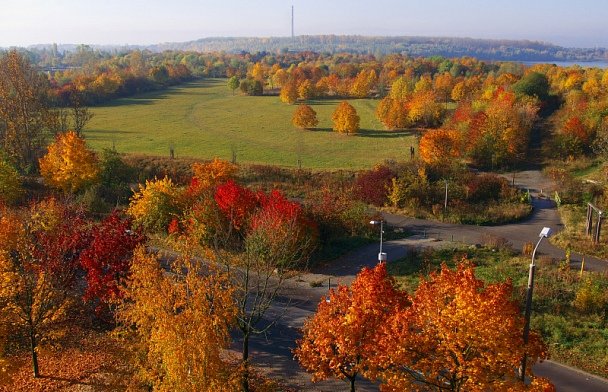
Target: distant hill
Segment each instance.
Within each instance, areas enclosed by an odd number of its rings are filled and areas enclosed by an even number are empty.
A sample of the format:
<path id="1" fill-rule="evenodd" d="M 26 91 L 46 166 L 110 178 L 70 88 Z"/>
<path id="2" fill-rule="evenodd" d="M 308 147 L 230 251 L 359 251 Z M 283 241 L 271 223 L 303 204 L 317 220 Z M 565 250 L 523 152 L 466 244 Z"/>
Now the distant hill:
<path id="1" fill-rule="evenodd" d="M 105 51 L 137 49 L 146 49 L 156 52 L 175 50 L 206 52 L 224 51 L 230 53 L 248 52 L 252 53 L 259 52 L 276 53 L 290 51 L 308 51 L 333 54 L 343 52 L 377 55 L 385 55 L 391 53 L 398 53 L 428 57 L 439 55 L 447 58 L 468 56 L 483 60 L 522 61 L 608 61 L 608 52 L 607 48 L 566 48 L 540 41 L 458 38 L 452 37 L 387 37 L 348 35 L 303 35 L 294 37 L 215 37 L 186 42 L 163 43 L 154 45 L 110 46 L 91 46 L 92 48 Z M 59 45 L 58 51 L 73 51 L 77 45 Z M 34 45 L 29 48 L 42 48 L 50 45 Z"/>

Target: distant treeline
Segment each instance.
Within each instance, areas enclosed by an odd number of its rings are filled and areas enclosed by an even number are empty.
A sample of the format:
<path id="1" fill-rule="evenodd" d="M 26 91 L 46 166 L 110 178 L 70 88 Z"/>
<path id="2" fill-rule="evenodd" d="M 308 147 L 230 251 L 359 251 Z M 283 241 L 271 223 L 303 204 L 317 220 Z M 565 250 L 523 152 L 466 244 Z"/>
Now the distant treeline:
<path id="1" fill-rule="evenodd" d="M 114 47 L 106 46 L 93 48 L 108 51 L 136 49 L 158 52 L 178 50 L 201 52 L 221 52 L 234 53 L 247 52 L 251 53 L 260 52 L 272 53 L 309 51 L 332 54 L 346 52 L 379 56 L 394 53 L 405 55 L 426 57 L 438 55 L 449 58 L 468 56 L 483 60 L 524 61 L 604 61 L 608 59 L 608 48 L 566 48 L 545 42 L 525 40 L 509 40 L 444 37 L 384 37 L 349 35 L 303 35 L 294 37 L 219 37 L 205 38 L 189 42 L 167 43 L 145 46 Z M 62 51 L 75 51 L 76 45 L 60 45 L 58 49 Z M 38 45 L 37 48 L 44 48 L 46 45 Z"/>

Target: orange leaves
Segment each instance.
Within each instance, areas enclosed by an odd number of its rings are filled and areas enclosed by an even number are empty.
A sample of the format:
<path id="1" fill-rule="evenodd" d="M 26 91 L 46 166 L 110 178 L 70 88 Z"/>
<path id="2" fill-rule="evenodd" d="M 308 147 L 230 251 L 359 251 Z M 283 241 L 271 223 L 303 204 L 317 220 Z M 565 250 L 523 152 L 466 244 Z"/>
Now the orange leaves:
<path id="1" fill-rule="evenodd" d="M 40 172 L 50 186 L 72 193 L 82 189 L 96 181 L 99 173 L 98 161 L 95 153 L 86 147 L 86 143 L 84 138 L 77 136 L 75 132 L 69 131 L 56 137 L 55 142 L 48 147 L 48 153 L 43 158 L 39 160 L 40 168 Z"/>
<path id="2" fill-rule="evenodd" d="M 333 129 L 339 132 L 348 134 L 357 132 L 359 128 L 360 118 L 361 117 L 357 115 L 356 111 L 352 105 L 343 100 L 332 114 L 332 119 L 334 123 Z"/>
<path id="3" fill-rule="evenodd" d="M 411 306 L 392 320 L 384 334 L 386 338 L 383 345 L 389 362 L 383 364 L 382 376 L 388 381 L 383 390 L 402 390 L 414 388 L 417 382 L 432 386 L 442 386 L 447 390 L 485 391 L 506 391 L 518 384 L 515 371 L 526 351 L 533 362 L 546 356 L 543 345 L 535 334 L 528 347 L 524 347 L 522 333 L 523 322 L 516 302 L 510 300 L 512 287 L 510 282 L 488 285 L 474 277 L 473 266 L 460 263 L 455 271 L 451 271 L 444 265 L 440 273 L 433 272 L 427 280 L 423 280 L 413 298 Z"/>
<path id="4" fill-rule="evenodd" d="M 330 375 L 341 379 L 348 378 L 353 386 L 357 375 L 361 374 L 366 377 L 375 378 L 377 361 L 373 359 L 378 353 L 378 330 L 395 311 L 403 307 L 408 301 L 407 294 L 396 289 L 395 282 L 386 273 L 386 265 L 382 263 L 373 268 L 365 268 L 360 272 L 350 288 L 340 285 L 336 291 L 332 290 L 327 303 L 324 298 L 319 304 L 317 313 L 306 321 L 303 327 L 303 338 L 297 342 L 298 346 L 294 351 L 295 356 L 303 367 L 313 375 L 313 380 L 327 379 Z"/>
<path id="5" fill-rule="evenodd" d="M 296 110 L 293 117 L 292 121 L 293 125 L 299 128 L 304 129 L 316 127 L 318 124 L 317 113 L 309 106 L 305 104 L 300 104 Z"/>
<path id="6" fill-rule="evenodd" d="M 229 328 L 234 322 L 236 311 L 233 300 L 234 290 L 224 274 L 195 258 L 184 256 L 173 262 L 168 273 L 161 267 L 156 256 L 148 254 L 142 246 L 135 250 L 132 271 L 125 293 L 126 300 L 118 313 L 119 319 L 124 322 L 124 331 L 127 335 L 133 333 L 140 344 L 135 357 L 135 364 L 142 378 L 159 390 L 190 390 L 205 391 L 228 390 L 226 383 L 230 375 L 227 364 L 220 356 L 221 350 L 227 347 L 230 339 Z"/>
<path id="7" fill-rule="evenodd" d="M 199 163 L 192 164 L 192 169 L 194 173 L 195 184 L 193 184 L 193 188 L 197 187 L 201 188 L 212 187 L 216 186 L 221 183 L 225 182 L 234 178 L 238 170 L 237 166 L 225 160 L 215 158 L 213 161 L 205 164 Z"/>
<path id="8" fill-rule="evenodd" d="M 419 153 L 421 158 L 426 162 L 430 164 L 445 160 L 451 160 L 460 156 L 461 140 L 461 135 L 455 130 L 428 130 L 421 138 L 419 145 Z"/>
<path id="9" fill-rule="evenodd" d="M 532 333 L 527 347 L 523 342 L 523 320 L 520 315 L 518 304 L 512 300 L 512 286 L 510 282 L 487 285 L 475 277 L 474 268 L 464 259 L 453 271 L 443 265 L 441 271 L 431 273 L 428 279 L 423 279 L 413 297 L 397 289 L 382 263 L 373 269 L 365 268 L 349 288 L 342 286 L 330 293 L 329 302 L 322 300 L 315 315 L 307 320 L 303 328 L 303 336 L 294 352 L 301 365 L 313 374 L 313 381 L 330 377 L 349 378 L 353 387 L 355 377 L 359 374 L 372 380 L 381 379 L 380 389 L 384 391 L 425 390 L 470 391 L 553 390 L 549 380 L 533 378 L 533 384 L 524 386 L 515 375 L 525 351 L 530 359 L 525 374 L 530 374 L 531 366 L 536 360 L 546 358 L 546 348 L 536 333 Z"/>

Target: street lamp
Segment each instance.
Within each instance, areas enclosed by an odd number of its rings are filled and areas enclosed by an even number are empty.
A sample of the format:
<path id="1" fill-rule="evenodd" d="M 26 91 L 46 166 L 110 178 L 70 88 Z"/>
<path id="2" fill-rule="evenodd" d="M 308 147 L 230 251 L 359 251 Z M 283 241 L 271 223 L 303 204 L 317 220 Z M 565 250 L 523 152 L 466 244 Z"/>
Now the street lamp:
<path id="1" fill-rule="evenodd" d="M 448 188 L 449 180 L 444 180 L 445 182 L 445 197 L 444 210 L 447 211 L 448 197 Z"/>
<path id="2" fill-rule="evenodd" d="M 383 228 L 384 220 L 376 221 L 372 220 L 371 222 L 370 220 L 370 224 L 375 225 L 380 225 L 380 248 L 378 256 L 378 261 L 381 262 L 385 262 L 387 259 L 387 254 L 382 252 L 383 236 Z"/>
<path id="3" fill-rule="evenodd" d="M 544 227 L 539 235 L 539 239 L 533 251 L 530 267 L 526 301 L 525 313 L 524 317 L 525 321 L 523 334 L 524 344 L 527 345 L 529 340 L 530 320 L 534 282 L 534 277 L 535 267 L 534 260 L 537 249 L 544 238 L 547 238 L 551 235 L 552 231 L 549 227 Z M 525 376 L 525 372 L 527 357 L 527 355 L 524 351 L 524 354 L 519 371 L 519 376 L 523 383 Z"/>

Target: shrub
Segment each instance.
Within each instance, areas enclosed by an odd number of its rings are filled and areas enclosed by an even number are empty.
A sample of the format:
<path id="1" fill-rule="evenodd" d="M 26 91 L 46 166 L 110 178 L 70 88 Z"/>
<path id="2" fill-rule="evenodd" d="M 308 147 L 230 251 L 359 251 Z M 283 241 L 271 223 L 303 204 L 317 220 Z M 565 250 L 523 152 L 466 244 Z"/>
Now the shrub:
<path id="1" fill-rule="evenodd" d="M 469 191 L 469 200 L 473 202 L 477 201 L 498 200 L 502 197 L 504 193 L 503 188 L 510 188 L 508 182 L 505 178 L 497 176 L 493 174 L 481 174 L 483 175 L 476 176 L 472 178 L 468 185 Z"/>
<path id="2" fill-rule="evenodd" d="M 490 233 L 485 233 L 480 237 L 480 241 L 485 245 L 483 246 L 501 251 L 511 251 L 513 246 L 511 242 L 509 242 L 506 238 Z"/>
<path id="3" fill-rule="evenodd" d="M 388 166 L 384 165 L 378 165 L 372 170 L 364 172 L 355 179 L 355 183 L 353 191 L 353 196 L 359 200 L 375 206 L 383 206 L 388 199 L 389 192 L 393 179 L 395 176 Z"/>

